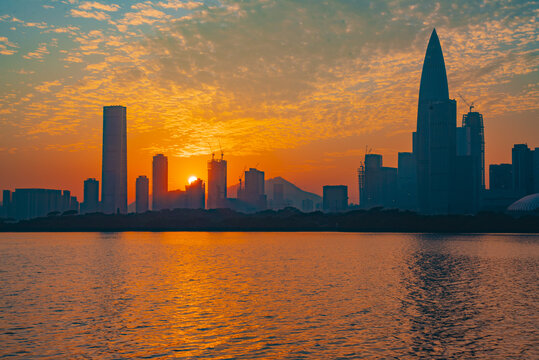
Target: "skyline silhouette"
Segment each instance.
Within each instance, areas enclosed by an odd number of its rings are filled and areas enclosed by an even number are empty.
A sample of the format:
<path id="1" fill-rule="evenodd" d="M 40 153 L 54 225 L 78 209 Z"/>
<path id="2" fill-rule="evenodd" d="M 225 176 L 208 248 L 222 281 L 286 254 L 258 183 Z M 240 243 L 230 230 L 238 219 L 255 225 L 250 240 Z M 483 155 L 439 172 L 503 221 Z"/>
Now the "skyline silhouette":
<path id="1" fill-rule="evenodd" d="M 83 2 L 64 4 L 45 1 L 39 14 L 28 13 L 25 1 L 3 3 L 0 27 L 3 86 L 1 93 L 0 161 L 7 170 L 0 180 L 0 188 L 31 187 L 65 187 L 82 199 L 81 173 L 94 178 L 101 178 L 101 106 L 120 103 L 129 108 L 129 202 L 134 201 L 136 174 L 150 174 L 152 156 L 159 152 L 169 155 L 171 188 L 181 188 L 188 176 L 205 176 L 210 144 L 215 149 L 220 141 L 229 161 L 230 179 L 236 179 L 244 168 L 260 163 L 269 178 L 283 175 L 303 189 L 321 194 L 321 187 L 337 178 L 349 186 L 351 202 L 358 203 L 356 171 L 348 171 L 348 165 L 364 155 L 365 145 L 384 156 L 385 166 L 397 166 L 398 150 L 410 148 L 409 132 L 415 130 L 418 83 L 426 44 L 434 26 L 442 36 L 451 97 L 459 100 L 457 119 L 469 110 L 458 98 L 457 93 L 476 103 L 476 109 L 488 118 L 486 164 L 511 162 L 509 150 L 515 142 L 533 144 L 533 134 L 537 132 L 537 64 L 534 22 L 536 15 L 532 6 L 524 3 L 492 4 L 482 7 L 472 5 L 420 2 L 413 7 L 400 3 L 363 4 L 337 1 L 329 5 L 315 2 L 298 5 L 287 1 L 264 4 L 263 11 L 257 1 L 220 3 L 214 7 L 202 3 L 192 7 L 168 7 L 168 1 L 134 2 L 119 1 L 102 11 Z M 287 163 L 303 164 L 295 168 Z M 31 172 L 40 173 L 39 180 Z"/>
<path id="2" fill-rule="evenodd" d="M 399 152 L 399 164 L 398 168 L 382 167 L 382 154 L 366 154 L 358 170 L 359 207 L 367 209 L 379 206 L 396 209 L 416 211 L 423 214 L 474 214 L 482 210 L 499 210 L 507 207 L 522 196 L 539 192 L 539 150 L 529 150 L 527 145 L 516 144 L 513 149 L 511 174 L 513 179 L 511 189 L 501 192 L 497 189 L 487 191 L 485 185 L 485 148 L 483 118 L 481 113 L 472 111 L 474 107 L 462 99 L 469 107 L 469 112 L 463 115 L 461 128 L 457 126 L 457 101 L 449 98 L 448 81 L 443 53 L 437 31 L 433 29 L 426 49 L 420 82 L 417 111 L 417 130 L 412 133 L 412 152 Z M 199 209 L 226 208 L 249 212 L 266 210 L 268 203 L 265 187 L 265 172 L 251 167 L 240 176 L 235 198 L 227 196 L 227 163 L 219 141 L 220 158 L 216 160 L 213 151 L 207 167 L 208 201 L 206 205 L 206 182 L 197 176 L 191 176 L 184 190 L 169 190 L 168 157 L 163 154 L 154 155 L 152 165 L 152 191 L 150 195 L 147 177 L 143 173 L 137 177 L 135 206 L 137 214 L 148 210 L 150 196 L 152 200 L 152 210 L 183 208 Z M 97 210 L 107 214 L 128 214 L 127 155 L 127 108 L 121 105 L 103 106 L 102 184 L 101 199 Z M 56 190 L 41 190 L 23 189 L 28 201 L 22 202 L 22 192 L 4 193 L 3 215 L 25 219 L 57 211 L 79 211 L 77 197 L 60 206 Z M 302 203 L 313 199 L 302 199 L 301 211 L 321 209 L 328 212 L 349 211 L 349 203 L 348 186 L 325 184 L 323 188 L 323 203 Z M 95 194 L 88 195 L 98 182 L 91 177 L 84 181 L 86 197 L 80 210 L 87 213 L 95 209 Z M 275 185 L 272 202 L 273 208 L 285 206 L 290 200 L 285 198 L 281 185 Z M 71 198 L 71 192 L 66 189 L 67 199 Z M 33 206 L 41 209 L 37 213 Z"/>

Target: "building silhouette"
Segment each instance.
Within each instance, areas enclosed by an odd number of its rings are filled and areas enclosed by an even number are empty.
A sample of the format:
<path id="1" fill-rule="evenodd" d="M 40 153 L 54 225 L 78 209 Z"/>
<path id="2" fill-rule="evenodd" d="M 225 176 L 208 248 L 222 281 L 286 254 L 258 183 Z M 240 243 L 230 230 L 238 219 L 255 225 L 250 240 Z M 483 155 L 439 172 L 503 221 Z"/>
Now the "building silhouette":
<path id="1" fill-rule="evenodd" d="M 2 216 L 6 218 L 10 218 L 14 217 L 13 211 L 12 200 L 12 192 L 9 190 L 3 190 L 2 195 Z"/>
<path id="2" fill-rule="evenodd" d="M 105 213 L 127 213 L 127 157 L 126 134 L 126 107 L 122 106 L 105 106 L 103 109 L 103 139 L 102 162 L 102 211 Z"/>
<path id="3" fill-rule="evenodd" d="M 532 158 L 533 176 L 533 189 L 534 193 L 539 193 L 539 147 L 536 147 L 533 152 Z"/>
<path id="4" fill-rule="evenodd" d="M 153 157 L 152 172 L 152 210 L 156 211 L 161 209 L 168 208 L 168 201 L 167 197 L 168 189 L 168 158 L 162 154 L 158 154 Z"/>
<path id="5" fill-rule="evenodd" d="M 414 154 L 410 152 L 398 152 L 398 182 L 397 186 L 398 190 L 397 201 L 398 208 L 406 210 L 417 210 L 417 173 L 416 160 Z"/>
<path id="6" fill-rule="evenodd" d="M 393 208 L 397 207 L 398 181 L 398 173 L 397 168 L 383 167 L 383 159 L 382 155 L 376 154 L 365 154 L 363 173 L 360 172 L 360 178 L 363 177 L 362 186 L 360 189 L 360 205 L 364 208 L 382 207 Z"/>
<path id="7" fill-rule="evenodd" d="M 52 213 L 58 215 L 64 213 L 71 213 L 76 214 L 79 210 L 79 204 L 77 198 L 70 195 L 70 192 L 66 190 L 45 189 L 35 188 L 25 188 L 23 189 L 16 189 L 12 194 L 11 208 L 12 216 L 17 219 L 21 220 L 47 216 Z"/>
<path id="8" fill-rule="evenodd" d="M 508 191 L 513 189 L 513 185 L 512 164 L 491 164 L 489 167 L 489 190 L 501 190 Z"/>
<path id="9" fill-rule="evenodd" d="M 245 202 L 249 204 L 258 211 L 263 210 L 267 208 L 267 199 L 265 193 L 265 176 L 264 172 L 254 168 L 251 168 L 247 171 L 245 171 L 244 176 L 245 177 L 244 188 L 239 187 L 238 192 L 238 199 Z"/>
<path id="10" fill-rule="evenodd" d="M 343 185 L 324 185 L 323 188 L 323 210 L 326 212 L 342 212 L 348 210 L 348 197 L 347 186 Z"/>
<path id="11" fill-rule="evenodd" d="M 143 213 L 149 211 L 149 179 L 145 176 L 141 175 L 136 180 L 136 213 Z"/>
<path id="12" fill-rule="evenodd" d="M 208 171 L 208 191 L 207 208 L 209 209 L 222 208 L 227 207 L 227 161 L 223 159 L 223 155 L 221 152 L 221 158 L 215 160 L 212 153 L 212 159 L 208 161 L 207 167 Z"/>
<path id="13" fill-rule="evenodd" d="M 424 213 L 437 214 L 444 214 L 452 212 L 452 199 L 454 191 L 454 183 L 456 155 L 456 101 L 449 98 L 446 70 L 441 46 L 435 28 L 429 40 L 423 65 L 419 91 L 417 121 L 417 130 L 414 136 L 414 153 L 417 163 L 418 203 L 419 210 Z"/>
<path id="14" fill-rule="evenodd" d="M 312 212 L 314 209 L 314 202 L 310 199 L 306 199 L 302 200 L 301 210 L 304 212 Z"/>
<path id="15" fill-rule="evenodd" d="M 284 208 L 288 205 L 286 201 L 285 202 L 284 189 L 284 184 L 282 183 L 274 183 L 273 186 L 273 194 L 271 202 L 271 208 L 274 209 L 280 209 Z"/>
<path id="16" fill-rule="evenodd" d="M 512 151 L 512 162 L 513 184 L 513 189 L 516 196 L 521 197 L 534 193 L 534 169 L 533 171 L 534 155 L 535 151 L 533 151 L 525 144 L 514 144 Z"/>
<path id="17" fill-rule="evenodd" d="M 186 185 L 185 196 L 185 203 L 184 208 L 193 209 L 205 209 L 205 184 L 203 180 L 199 178 L 196 180 L 191 182 L 190 184 Z"/>
<path id="18" fill-rule="evenodd" d="M 462 124 L 462 128 L 466 129 L 467 148 L 469 149 L 469 154 L 472 158 L 474 178 L 474 192 L 478 192 L 474 201 L 479 201 L 480 192 L 485 189 L 485 149 L 484 132 L 483 115 L 478 112 L 472 111 L 473 107 L 472 105 L 469 112 L 463 115 Z"/>
<path id="19" fill-rule="evenodd" d="M 453 212 L 460 213 L 475 213 L 480 209 L 481 199 L 485 189 L 484 156 L 484 138 L 483 119 L 482 114 L 472 111 L 474 105 L 472 105 L 469 112 L 463 115 L 462 127 L 457 127 L 456 146 L 456 171 L 454 179 L 454 183 Z"/>
<path id="20" fill-rule="evenodd" d="M 84 196 L 83 201 L 81 205 L 81 213 L 93 213 L 99 211 L 99 181 L 93 178 L 89 178 L 84 181 Z"/>
<path id="21" fill-rule="evenodd" d="M 165 208 L 171 209 L 184 208 L 186 207 L 186 202 L 185 191 L 183 190 L 177 189 L 175 190 L 171 190 L 167 192 L 167 199 Z"/>

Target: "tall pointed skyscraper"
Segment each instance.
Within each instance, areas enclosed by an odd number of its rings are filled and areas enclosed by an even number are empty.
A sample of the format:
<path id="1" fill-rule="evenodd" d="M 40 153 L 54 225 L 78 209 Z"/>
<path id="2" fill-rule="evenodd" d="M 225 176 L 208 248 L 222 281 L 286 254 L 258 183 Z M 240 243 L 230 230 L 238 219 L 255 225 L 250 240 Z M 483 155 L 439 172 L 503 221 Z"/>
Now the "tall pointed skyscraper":
<path id="1" fill-rule="evenodd" d="M 102 211 L 105 213 L 127 213 L 127 170 L 126 123 L 126 107 L 122 106 L 105 106 L 103 109 L 103 139 L 102 162 Z"/>
<path id="2" fill-rule="evenodd" d="M 439 39 L 434 28 L 427 47 L 422 72 L 419 93 L 417 124 L 417 131 L 415 135 L 414 150 L 417 162 L 418 201 L 420 212 L 434 214 L 443 214 L 452 212 L 451 204 L 453 193 L 456 153 L 456 100 L 449 100 L 448 85 L 445 64 Z"/>

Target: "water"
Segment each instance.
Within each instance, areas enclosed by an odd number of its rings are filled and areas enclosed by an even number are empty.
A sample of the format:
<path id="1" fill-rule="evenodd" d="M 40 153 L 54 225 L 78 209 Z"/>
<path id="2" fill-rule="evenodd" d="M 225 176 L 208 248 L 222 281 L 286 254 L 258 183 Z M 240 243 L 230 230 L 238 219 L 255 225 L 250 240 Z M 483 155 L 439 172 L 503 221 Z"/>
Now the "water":
<path id="1" fill-rule="evenodd" d="M 280 359 L 427 358 L 505 359 L 539 358 L 539 235 L 465 235 L 294 233 L 45 233 L 41 234 L 0 234 L 0 357 L 21 358 L 105 358 L 249 359 L 262 358 Z"/>

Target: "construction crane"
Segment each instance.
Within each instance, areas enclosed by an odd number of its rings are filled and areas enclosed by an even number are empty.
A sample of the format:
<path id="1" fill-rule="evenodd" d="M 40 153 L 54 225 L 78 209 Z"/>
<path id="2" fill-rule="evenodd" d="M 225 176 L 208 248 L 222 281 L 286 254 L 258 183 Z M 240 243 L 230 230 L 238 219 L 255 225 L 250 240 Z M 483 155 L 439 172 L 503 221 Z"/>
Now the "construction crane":
<path id="1" fill-rule="evenodd" d="M 214 153 L 211 146 L 210 142 L 207 142 L 210 149 L 210 150 L 212 157 L 212 161 L 214 158 Z"/>
<path id="2" fill-rule="evenodd" d="M 368 146 L 367 144 L 365 147 L 365 153 L 364 155 L 370 154 L 372 152 L 373 148 Z"/>
<path id="3" fill-rule="evenodd" d="M 242 190 L 242 183 L 246 168 L 246 166 L 244 166 L 243 170 L 240 176 L 239 177 L 239 188 L 237 197 L 238 196 L 239 198 L 239 194 Z"/>
<path id="4" fill-rule="evenodd" d="M 221 160 L 223 160 L 224 156 L 224 153 L 221 146 L 220 139 L 218 139 L 219 147 L 221 156 Z"/>
<path id="5" fill-rule="evenodd" d="M 469 112 L 472 112 L 472 110 L 475 106 L 474 107 L 474 102 L 470 103 L 468 103 L 464 97 L 459 93 L 457 93 L 459 96 L 463 101 L 469 108 Z"/>

